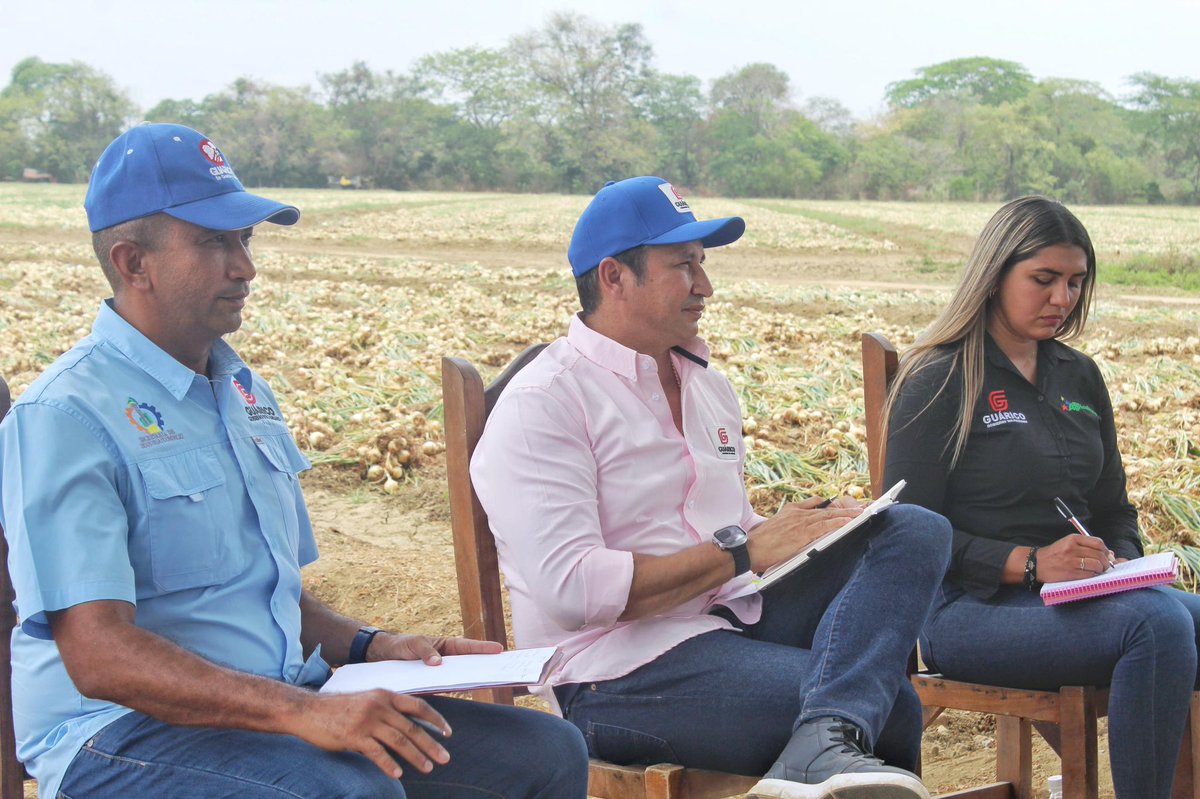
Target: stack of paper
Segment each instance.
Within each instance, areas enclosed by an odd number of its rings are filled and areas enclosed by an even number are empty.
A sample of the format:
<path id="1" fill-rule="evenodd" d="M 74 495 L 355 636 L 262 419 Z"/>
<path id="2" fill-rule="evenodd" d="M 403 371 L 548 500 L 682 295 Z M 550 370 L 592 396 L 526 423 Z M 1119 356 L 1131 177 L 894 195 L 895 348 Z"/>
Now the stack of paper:
<path id="1" fill-rule="evenodd" d="M 444 656 L 440 665 L 430 666 L 420 661 L 384 661 L 343 666 L 337 670 L 321 689 L 321 693 L 350 693 L 381 688 L 399 693 L 414 694 L 472 690 L 482 688 L 535 685 L 543 683 L 562 657 L 557 646 L 509 651 L 495 654 L 459 655 Z"/>

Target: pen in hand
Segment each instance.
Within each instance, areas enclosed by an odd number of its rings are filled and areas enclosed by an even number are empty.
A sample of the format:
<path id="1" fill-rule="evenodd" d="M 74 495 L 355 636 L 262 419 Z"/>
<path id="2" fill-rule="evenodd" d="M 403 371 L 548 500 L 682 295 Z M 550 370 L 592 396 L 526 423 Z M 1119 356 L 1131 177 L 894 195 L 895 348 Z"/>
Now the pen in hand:
<path id="1" fill-rule="evenodd" d="M 1058 512 L 1081 534 L 1088 537 L 1094 537 L 1082 524 L 1062 499 L 1058 497 L 1054 497 L 1053 501 Z M 1110 568 L 1115 567 L 1115 563 L 1109 558 L 1108 563 Z"/>

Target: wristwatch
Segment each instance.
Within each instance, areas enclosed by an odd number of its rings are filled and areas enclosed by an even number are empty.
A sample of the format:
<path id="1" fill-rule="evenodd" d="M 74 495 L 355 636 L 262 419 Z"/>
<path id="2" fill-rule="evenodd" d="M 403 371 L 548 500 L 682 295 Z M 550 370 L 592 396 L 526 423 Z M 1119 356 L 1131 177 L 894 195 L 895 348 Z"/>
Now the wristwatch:
<path id="1" fill-rule="evenodd" d="M 367 650 L 376 634 L 382 631 L 374 626 L 363 626 L 357 632 L 350 645 L 349 654 L 347 660 L 347 664 L 357 664 L 366 662 L 366 656 Z"/>
<path id="2" fill-rule="evenodd" d="M 720 529 L 712 534 L 712 542 L 718 548 L 731 554 L 734 560 L 735 568 L 735 576 L 740 575 L 750 570 L 751 566 L 751 561 L 748 549 L 748 535 L 740 526 L 731 525 Z"/>

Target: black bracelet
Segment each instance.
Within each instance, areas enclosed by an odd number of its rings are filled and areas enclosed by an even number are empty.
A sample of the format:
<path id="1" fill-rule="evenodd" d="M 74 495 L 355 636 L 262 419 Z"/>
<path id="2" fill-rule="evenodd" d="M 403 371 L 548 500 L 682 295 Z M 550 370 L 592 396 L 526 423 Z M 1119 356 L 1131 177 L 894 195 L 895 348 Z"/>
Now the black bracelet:
<path id="1" fill-rule="evenodd" d="M 1025 563 L 1024 572 L 1024 578 L 1023 582 L 1026 589 L 1031 592 L 1037 590 L 1038 583 L 1037 578 L 1037 554 L 1039 547 L 1035 546 L 1030 549 Z"/>
<path id="2" fill-rule="evenodd" d="M 366 659 L 367 650 L 376 634 L 382 631 L 372 626 L 363 626 L 358 630 L 351 643 L 348 657 L 346 661 L 347 664 L 353 664 L 364 663 Z"/>

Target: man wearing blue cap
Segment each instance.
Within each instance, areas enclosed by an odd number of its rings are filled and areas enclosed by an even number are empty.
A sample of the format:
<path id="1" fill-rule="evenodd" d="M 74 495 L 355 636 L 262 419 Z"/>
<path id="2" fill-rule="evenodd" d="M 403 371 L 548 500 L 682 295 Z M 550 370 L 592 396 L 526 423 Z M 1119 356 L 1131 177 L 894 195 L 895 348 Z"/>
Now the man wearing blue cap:
<path id="1" fill-rule="evenodd" d="M 608 184 L 593 198 L 575 227 L 568 254 L 583 306 L 570 329 L 511 381 L 493 410 L 472 461 L 472 480 L 489 518 L 509 590 L 517 645 L 559 645 L 567 657 L 546 697 L 586 734 L 591 755 L 620 763 L 670 763 L 763 776 L 749 797 L 910 799 L 929 796 L 912 770 L 919 754 L 921 708 L 904 667 L 948 562 L 950 531 L 945 519 L 916 507 L 888 508 L 868 534 L 847 539 L 762 594 L 749 590 L 750 572 L 762 572 L 858 514 L 858 502 L 795 502 L 766 520 L 752 510 L 744 487 L 741 411 L 732 385 L 708 365 L 709 351 L 696 332 L 712 288 L 705 267 L 706 249 L 731 244 L 745 231 L 740 217 L 698 222 L 680 192 L 659 177 L 641 177 Z"/>
<path id="2" fill-rule="evenodd" d="M 255 271 L 249 246 L 255 224 L 295 224 L 297 208 L 247 193 L 219 149 L 202 134 L 177 124 L 133 127 L 105 149 L 93 172 L 85 201 L 94 248 L 115 296 L 102 303 L 91 334 L 60 358 L 24 392 L 0 428 L 0 506 L 21 622 L 12 639 L 14 710 L 19 755 L 39 782 L 42 796 L 101 797 L 480 797 L 584 799 L 587 757 L 578 731 L 547 714 L 438 697 L 427 700 L 380 691 L 336 695 L 316 694 L 333 664 L 393 659 L 440 663 L 442 655 L 498 651 L 488 642 L 385 633 L 333 612 L 301 587 L 300 567 L 316 559 L 316 545 L 296 475 L 310 465 L 295 447 L 272 391 L 221 338 L 237 329 Z"/>

